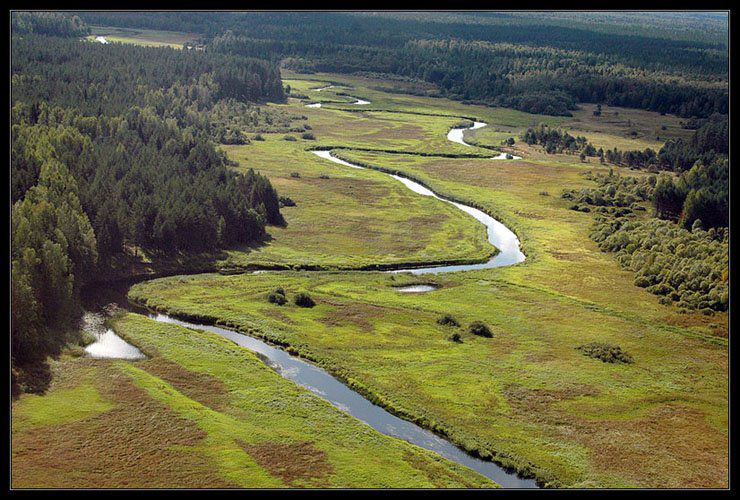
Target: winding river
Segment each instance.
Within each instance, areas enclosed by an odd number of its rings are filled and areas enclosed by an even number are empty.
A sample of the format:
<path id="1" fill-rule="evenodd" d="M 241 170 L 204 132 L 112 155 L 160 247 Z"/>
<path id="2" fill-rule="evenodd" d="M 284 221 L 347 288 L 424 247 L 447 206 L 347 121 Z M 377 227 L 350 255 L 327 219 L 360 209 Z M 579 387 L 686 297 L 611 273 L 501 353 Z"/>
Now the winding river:
<path id="1" fill-rule="evenodd" d="M 447 440 L 411 422 L 400 418 L 372 403 L 321 368 L 256 338 L 219 326 L 183 321 L 164 314 L 147 311 L 148 316 L 156 321 L 176 324 L 187 328 L 210 331 L 256 353 L 270 366 L 282 376 L 304 387 L 320 397 L 384 434 L 402 439 L 429 450 L 478 472 L 506 488 L 537 488 L 535 480 L 521 478 L 493 462 L 472 456 Z M 500 267 L 522 262 L 525 258 L 515 234 L 500 222 L 480 210 L 443 197 L 415 181 L 399 175 L 387 174 L 402 183 L 409 189 L 422 196 L 429 196 L 450 204 L 472 216 L 486 227 L 489 243 L 499 250 L 489 261 L 477 264 L 440 266 L 394 270 L 390 272 L 408 272 L 416 274 L 443 273 Z M 120 357 L 128 359 L 140 359 L 139 351 L 109 330 L 98 334 L 98 341 L 87 347 L 88 354 L 94 357 Z M 360 169 L 364 167 L 334 157 L 330 151 L 312 151 L 319 157 L 350 168 Z M 463 140 L 462 129 L 451 129 L 447 136 L 450 141 L 471 146 Z M 417 293 L 431 293 L 436 287 L 417 285 L 401 291 Z M 474 122 L 472 129 L 487 126 L 482 122 Z M 358 100 L 355 104 L 369 104 L 369 101 Z M 119 301 L 126 306 L 126 299 Z"/>

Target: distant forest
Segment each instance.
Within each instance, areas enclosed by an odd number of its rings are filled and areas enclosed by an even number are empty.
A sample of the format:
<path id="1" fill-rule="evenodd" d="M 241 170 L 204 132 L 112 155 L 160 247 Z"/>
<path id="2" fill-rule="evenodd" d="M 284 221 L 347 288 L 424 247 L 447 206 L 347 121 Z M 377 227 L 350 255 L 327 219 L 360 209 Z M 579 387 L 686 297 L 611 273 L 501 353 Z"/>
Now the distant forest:
<path id="1" fill-rule="evenodd" d="M 500 24 L 464 23 L 455 18 L 435 19 L 433 13 L 419 19 L 339 13 L 115 13 L 85 12 L 78 15 L 89 24 L 185 31 L 201 34 L 206 38 L 211 51 L 278 61 L 283 60 L 287 67 L 298 70 L 349 73 L 368 72 L 401 75 L 435 84 L 443 95 L 456 99 L 514 108 L 528 112 L 568 116 L 578 102 L 598 103 L 676 114 L 683 117 L 703 117 L 728 112 L 728 63 L 726 47 L 720 43 L 603 32 L 537 22 L 513 17 Z"/>

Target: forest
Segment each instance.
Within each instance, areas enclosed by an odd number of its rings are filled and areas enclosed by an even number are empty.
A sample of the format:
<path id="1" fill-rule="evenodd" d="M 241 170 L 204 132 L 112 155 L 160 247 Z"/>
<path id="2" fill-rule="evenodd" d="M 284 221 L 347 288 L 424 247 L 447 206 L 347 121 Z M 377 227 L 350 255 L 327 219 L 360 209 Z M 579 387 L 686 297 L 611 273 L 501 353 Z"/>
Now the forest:
<path id="1" fill-rule="evenodd" d="M 156 49 L 117 44 L 107 46 L 74 38 L 88 31 L 78 17 L 40 13 L 20 13 L 12 18 L 20 33 L 12 37 L 11 183 L 12 231 L 13 360 L 19 364 L 41 358 L 65 344 L 79 316 L 79 291 L 87 280 L 114 267 L 117 256 L 130 252 L 166 257 L 181 253 L 208 252 L 259 241 L 266 236 L 266 224 L 283 225 L 278 195 L 267 178 L 251 170 L 239 175 L 229 168 L 230 160 L 215 148 L 214 139 L 242 138 L 243 124 L 223 120 L 228 111 L 270 100 L 284 101 L 280 71 L 274 63 L 242 57 L 166 48 Z"/>
<path id="2" fill-rule="evenodd" d="M 569 116 L 578 102 L 600 103 L 691 116 L 707 117 L 714 113 L 728 113 L 727 60 L 721 43 L 629 36 L 527 22 L 526 31 L 516 18 L 507 23 L 492 25 L 433 20 L 398 19 L 353 13 L 225 13 L 130 16 L 126 14 L 85 12 L 79 14 L 87 23 L 178 30 L 190 30 L 205 36 L 212 51 L 276 60 L 285 59 L 287 67 L 298 70 L 349 73 L 373 72 L 411 77 L 438 85 L 443 95 L 457 99 L 513 108 L 534 113 Z"/>

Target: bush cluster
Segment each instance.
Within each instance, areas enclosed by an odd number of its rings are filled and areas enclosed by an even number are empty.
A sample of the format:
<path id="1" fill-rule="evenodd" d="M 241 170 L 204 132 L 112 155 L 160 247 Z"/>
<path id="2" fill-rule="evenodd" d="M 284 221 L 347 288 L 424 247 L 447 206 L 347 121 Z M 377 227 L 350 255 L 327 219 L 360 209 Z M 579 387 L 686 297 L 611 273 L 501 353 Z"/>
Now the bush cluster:
<path id="1" fill-rule="evenodd" d="M 287 301 L 286 295 L 284 289 L 279 287 L 274 290 L 268 294 L 267 299 L 268 297 L 268 302 L 273 303 L 279 305 L 284 305 Z"/>
<path id="2" fill-rule="evenodd" d="M 630 364 L 634 362 L 632 356 L 625 352 L 618 346 L 610 344 L 597 342 L 586 344 L 575 348 L 585 355 L 606 363 L 619 363 Z"/>
<path id="3" fill-rule="evenodd" d="M 310 308 L 315 306 L 314 300 L 306 293 L 301 292 L 295 295 L 294 302 L 295 304 L 300 307 Z"/>
<path id="4" fill-rule="evenodd" d="M 469 326 L 469 330 L 472 334 L 488 338 L 494 337 L 489 327 L 484 323 L 480 321 L 473 321 Z"/>
<path id="5" fill-rule="evenodd" d="M 449 326 L 456 327 L 460 326 L 459 322 L 452 316 L 450 314 L 446 314 L 437 319 L 437 323 L 444 326 Z"/>

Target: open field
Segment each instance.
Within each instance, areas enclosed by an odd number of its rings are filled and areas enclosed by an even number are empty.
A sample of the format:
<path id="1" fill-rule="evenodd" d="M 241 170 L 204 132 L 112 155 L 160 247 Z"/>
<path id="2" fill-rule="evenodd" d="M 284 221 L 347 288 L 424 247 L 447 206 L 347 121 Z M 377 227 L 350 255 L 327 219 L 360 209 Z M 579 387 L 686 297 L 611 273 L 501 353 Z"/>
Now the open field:
<path id="1" fill-rule="evenodd" d="M 160 324 L 139 315 L 129 314 L 114 321 L 114 328 L 126 338 L 140 346 L 151 358 L 135 363 L 84 358 L 65 358 L 55 364 L 54 386 L 45 397 L 25 395 L 13 404 L 13 487 L 285 487 L 495 487 L 486 478 L 403 441 L 383 435 L 281 377 L 251 353 L 212 333 L 191 331 L 175 325 Z"/>
<path id="2" fill-rule="evenodd" d="M 228 276 L 216 274 L 164 278 L 133 286 L 129 297 L 166 312 L 218 321 L 250 333 L 287 344 L 391 410 L 447 434 L 454 442 L 535 476 L 550 487 L 723 487 L 728 485 L 728 314 L 679 313 L 633 283 L 633 276 L 589 239 L 593 215 L 569 210 L 561 191 L 594 186 L 583 173 L 609 170 L 593 159 L 583 164 L 575 156 L 549 155 L 518 141 L 519 133 L 541 121 L 585 136 L 597 146 L 625 148 L 660 147 L 652 133 L 666 123 L 666 138 L 685 134 L 674 117 L 620 109 L 618 121 L 607 107 L 599 120 L 588 106 L 571 118 L 538 116 L 507 109 L 468 105 L 444 99 L 382 92 L 383 81 L 324 74 L 302 75 L 284 72 L 287 84 L 315 99 L 310 89 L 338 82 L 348 88 L 330 89 L 372 101 L 359 112 L 347 112 L 351 104 L 328 104 L 312 109 L 293 97 L 283 108 L 306 116 L 316 140 L 302 140 L 299 134 L 268 134 L 248 145 L 222 147 L 241 169 L 254 168 L 268 176 L 281 195 L 292 197 L 298 206 L 283 208 L 288 227 L 269 229 L 272 239 L 259 248 L 231 250 L 219 265 L 232 269 L 251 265 L 320 266 L 334 269 L 393 263 L 485 258 L 490 253 L 482 227 L 445 203 L 415 195 L 381 172 L 351 169 L 320 159 L 306 149 L 319 146 L 341 146 L 339 157 L 416 178 L 440 194 L 479 206 L 517 232 L 528 260 L 517 266 L 420 278 L 374 272 L 288 271 Z M 378 478 L 428 486 L 431 480 L 413 464 L 431 462 L 429 454 L 408 455 L 410 446 L 361 429 L 365 427 L 272 373 L 253 356 L 210 337 L 128 315 L 116 325 L 124 336 L 154 357 L 138 364 L 65 358 L 56 368 L 65 375 L 46 397 L 25 396 L 14 405 L 14 432 L 26 450 L 90 432 L 87 424 L 118 410 L 122 422 L 136 422 L 133 407 L 144 404 L 182 426 L 182 437 L 157 452 L 177 449 L 184 468 L 203 472 L 191 480 L 254 486 L 291 485 L 270 469 L 279 457 L 259 465 L 259 444 L 278 441 L 278 451 L 311 441 L 311 459 L 321 455 L 320 478 L 299 475 L 298 485 L 372 485 Z M 510 136 L 518 140 L 511 151 L 525 158 L 517 161 L 421 156 L 417 153 L 491 155 L 491 150 L 450 143 L 444 135 L 461 117 L 477 118 L 490 126 L 465 135 L 493 148 Z M 634 358 L 634 364 L 608 364 L 583 355 L 575 348 L 594 341 L 617 344 Z M 292 296 L 306 290 L 318 304 L 313 309 L 267 303 L 266 294 L 280 285 Z M 89 394 L 90 408 L 51 412 L 58 389 Z M 482 485 L 478 477 L 442 462 L 436 464 L 448 485 Z M 423 294 L 398 294 L 393 285 L 431 281 L 442 288 Z M 466 328 L 478 319 L 492 328 L 493 338 L 474 337 Z M 438 325 L 437 319 L 448 312 L 462 324 L 459 328 Z M 105 380 L 117 380 L 131 389 L 105 392 Z M 53 469 L 41 476 L 26 473 L 21 477 L 61 481 Z M 188 377 L 164 373 L 173 364 Z M 182 481 L 175 466 L 166 481 Z M 77 456 L 67 470 L 79 470 L 82 458 Z M 462 344 L 447 340 L 453 332 L 461 333 Z M 200 387 L 177 387 L 181 377 Z M 269 432 L 259 425 L 263 421 L 276 422 Z M 321 423 L 312 434 L 306 419 Z M 334 100 L 336 96 L 322 90 L 320 99 Z M 615 167 L 622 175 L 646 175 Z M 637 139 L 628 138 L 630 127 L 637 131 Z"/>
<path id="3" fill-rule="evenodd" d="M 91 35 L 86 38 L 93 40 L 98 36 L 104 36 L 108 42 L 131 43 L 131 44 L 154 47 L 168 46 L 173 48 L 182 49 L 184 43 L 193 41 L 198 36 L 193 34 L 169 31 L 141 29 L 133 29 L 117 27 L 91 26 Z"/>

